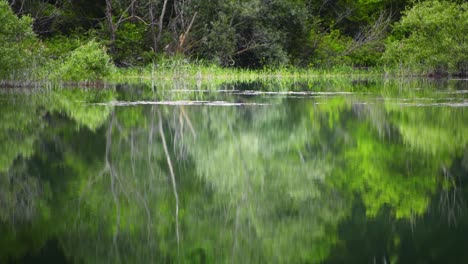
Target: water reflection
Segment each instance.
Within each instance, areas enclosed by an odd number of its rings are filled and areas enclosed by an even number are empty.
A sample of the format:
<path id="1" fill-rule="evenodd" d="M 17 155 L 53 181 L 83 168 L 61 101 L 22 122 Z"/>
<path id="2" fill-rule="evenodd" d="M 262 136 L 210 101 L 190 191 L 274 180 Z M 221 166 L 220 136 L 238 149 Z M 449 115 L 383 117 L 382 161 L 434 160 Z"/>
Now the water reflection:
<path id="1" fill-rule="evenodd" d="M 34 93 L 3 92 L 0 115 L 0 234 L 0 262 L 19 262 L 58 258 L 62 262 L 107 263 L 190 262 L 208 263 L 231 262 L 235 263 L 402 262 L 437 262 L 446 259 L 468 259 L 462 247 L 468 241 L 461 235 L 468 227 L 464 210 L 468 169 L 468 117 L 465 107 L 444 106 L 406 107 L 429 99 L 441 103 L 466 103 L 463 83 L 389 83 L 357 81 L 353 83 L 313 83 L 224 85 L 216 93 L 208 86 L 199 91 L 169 92 L 165 89 L 152 89 L 144 86 L 129 88 L 123 86 L 99 91 L 86 91 L 75 89 L 38 91 Z M 136 101 L 224 102 L 223 107 L 184 104 L 162 105 L 137 104 Z M 289 91 L 308 90 L 299 98 L 293 98 Z"/>

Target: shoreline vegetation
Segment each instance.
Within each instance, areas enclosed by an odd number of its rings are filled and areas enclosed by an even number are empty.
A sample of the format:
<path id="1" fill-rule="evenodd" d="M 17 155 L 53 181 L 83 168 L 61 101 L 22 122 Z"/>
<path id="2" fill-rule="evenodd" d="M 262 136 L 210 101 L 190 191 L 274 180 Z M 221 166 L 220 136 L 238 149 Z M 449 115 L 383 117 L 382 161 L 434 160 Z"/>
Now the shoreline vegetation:
<path id="1" fill-rule="evenodd" d="M 19 80 L 0 79 L 0 88 L 27 87 L 34 87 L 44 85 L 56 85 L 86 87 L 103 87 L 109 85 L 123 83 L 164 82 L 182 81 L 194 83 L 201 82 L 225 83 L 236 82 L 270 81 L 278 79 L 305 81 L 336 79 L 350 78 L 351 79 L 387 79 L 410 78 L 444 79 L 448 80 L 453 79 L 465 79 L 466 75 L 452 74 L 435 75 L 427 72 L 413 72 L 409 69 L 392 69 L 381 67 L 375 67 L 357 68 L 350 66 L 343 66 L 325 69 L 288 67 L 278 68 L 251 69 L 235 68 L 224 68 L 213 64 L 209 65 L 197 63 L 189 62 L 185 59 L 176 60 L 171 58 L 170 65 L 163 65 L 155 63 L 145 67 L 118 68 L 112 65 L 107 75 L 96 79 L 86 79 L 86 76 L 81 76 L 77 78 L 60 78 L 57 74 L 52 72 L 48 75 L 36 76 Z"/>
<path id="2" fill-rule="evenodd" d="M 50 83 L 80 86 L 103 86 L 107 83 L 186 80 L 190 82 L 235 82 L 265 80 L 280 78 L 302 79 L 355 78 L 392 78 L 421 77 L 438 78 L 467 77 L 468 70 L 468 2 L 429 0 L 416 3 L 408 0 L 390 8 L 383 3 L 358 1 L 348 13 L 343 11 L 340 22 L 329 11 L 347 8 L 347 4 L 339 2 L 335 4 L 324 1 L 319 13 L 314 6 L 302 1 L 277 0 L 267 5 L 259 0 L 243 1 L 238 8 L 230 2 L 211 3 L 201 6 L 188 1 L 186 6 L 178 6 L 176 1 L 150 1 L 150 12 L 142 1 L 97 1 L 95 7 L 88 7 L 83 4 L 70 5 L 67 1 L 14 1 L 0 0 L 0 87 L 30 87 Z M 170 13 L 168 8 L 175 12 L 187 12 L 189 20 L 180 21 L 180 15 Z M 86 10 L 100 23 L 91 24 L 92 19 L 82 16 Z M 214 18 L 230 20 L 227 24 L 214 25 Z M 159 13 L 159 19 L 154 19 L 155 13 Z"/>
<path id="3" fill-rule="evenodd" d="M 289 83 L 297 81 L 302 82 L 335 80 L 347 80 L 351 81 L 368 80 L 422 79 L 433 80 L 468 80 L 465 75 L 434 75 L 430 73 L 415 73 L 408 70 L 401 70 L 378 68 L 355 68 L 346 66 L 337 68 L 328 69 L 302 68 L 260 69 L 225 68 L 215 65 L 199 65 L 190 63 L 184 60 L 183 65 L 159 67 L 155 64 L 147 67 L 120 68 L 114 67 L 106 77 L 88 80 L 79 78 L 72 80 L 66 78 L 62 79 L 58 78 L 35 78 L 19 80 L 12 80 L 0 79 L 0 88 L 27 88 L 56 87 L 57 85 L 65 87 L 91 87 L 100 88 L 120 84 L 135 84 L 148 83 L 152 86 L 163 85 L 170 83 L 187 83 L 200 86 L 202 84 L 210 83 L 214 85 L 218 85 L 226 83 L 245 83 L 254 82 L 283 81 Z"/>

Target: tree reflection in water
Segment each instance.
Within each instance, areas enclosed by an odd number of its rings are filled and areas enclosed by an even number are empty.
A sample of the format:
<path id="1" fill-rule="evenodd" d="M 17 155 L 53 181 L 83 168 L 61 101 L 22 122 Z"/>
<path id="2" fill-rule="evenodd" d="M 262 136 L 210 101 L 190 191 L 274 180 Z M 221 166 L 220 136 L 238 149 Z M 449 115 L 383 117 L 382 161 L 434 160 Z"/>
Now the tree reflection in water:
<path id="1" fill-rule="evenodd" d="M 309 85 L 320 91 L 350 91 L 342 94 L 305 94 L 300 98 L 274 93 L 250 95 L 239 92 L 235 95 L 222 93 L 153 93 L 152 89 L 142 88 L 139 100 L 212 100 L 244 103 L 212 106 L 169 106 L 153 105 L 124 107 L 93 104 L 114 101 L 133 101 L 134 95 L 120 89 L 85 91 L 75 89 L 55 90 L 30 94 L 6 93 L 2 103 L 0 133 L 0 200 L 1 262 L 32 258 L 47 248 L 60 249 L 69 262 L 101 263 L 196 262 L 272 263 L 363 262 L 374 261 L 401 262 L 422 260 L 435 261 L 448 257 L 467 257 L 458 245 L 467 241 L 458 235 L 466 231 L 464 208 L 466 192 L 465 179 L 468 169 L 468 126 L 465 107 L 421 106 L 423 100 L 444 101 L 446 95 L 430 88 L 419 93 L 409 87 L 403 92 L 392 85 L 373 82 L 348 84 L 348 86 Z M 451 100 L 465 101 L 465 94 L 456 94 Z M 308 86 L 296 83 L 281 90 Z M 435 237 L 444 236 L 446 245 Z"/>

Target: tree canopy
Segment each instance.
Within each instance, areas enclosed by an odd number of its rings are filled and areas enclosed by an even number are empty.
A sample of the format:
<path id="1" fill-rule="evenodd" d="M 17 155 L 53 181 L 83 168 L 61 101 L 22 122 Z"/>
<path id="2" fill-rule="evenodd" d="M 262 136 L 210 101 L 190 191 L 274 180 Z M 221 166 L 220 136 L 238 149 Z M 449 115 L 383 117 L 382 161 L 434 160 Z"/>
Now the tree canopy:
<path id="1" fill-rule="evenodd" d="M 402 68 L 430 74 L 466 73 L 467 57 L 467 44 L 464 37 L 467 33 L 467 5 L 461 1 L 430 0 L 417 2 L 406 0 L 359 1 L 351 0 L 341 1 L 266 0 L 218 1 L 132 0 L 68 1 L 22 0 L 10 1 L 2 0 L 1 11 L 6 16 L 2 25 L 2 45 L 0 49 L 0 60 L 4 66 L 14 63 L 19 71 L 34 53 L 38 65 L 49 64 L 49 70 L 56 67 L 57 63 L 48 64 L 44 62 L 66 57 L 70 60 L 86 61 L 84 54 L 77 48 L 82 45 L 88 54 L 102 50 L 100 46 L 89 46 L 90 41 L 99 40 L 117 66 L 125 67 L 146 65 L 163 57 L 180 57 L 217 64 L 226 67 L 256 68 L 286 66 L 325 68 L 342 66 Z M 86 62 L 85 67 L 98 71 L 106 67 L 107 60 L 98 61 L 96 56 L 96 62 Z M 2 68 L 2 78 L 9 77 L 13 69 Z M 38 42 L 43 49 L 37 50 Z M 13 42 L 22 44 L 12 46 Z M 78 72 L 83 76 L 87 72 Z M 36 34 L 41 41 L 37 41 Z"/>

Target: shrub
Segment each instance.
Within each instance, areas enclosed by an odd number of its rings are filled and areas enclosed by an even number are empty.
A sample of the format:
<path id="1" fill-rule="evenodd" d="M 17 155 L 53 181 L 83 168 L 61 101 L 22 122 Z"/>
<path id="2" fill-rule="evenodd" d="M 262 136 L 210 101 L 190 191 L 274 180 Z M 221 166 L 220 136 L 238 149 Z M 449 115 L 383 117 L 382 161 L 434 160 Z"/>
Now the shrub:
<path id="1" fill-rule="evenodd" d="M 141 65 L 150 61 L 145 61 L 146 58 L 143 55 L 145 51 L 145 46 L 151 46 L 146 44 L 145 35 L 145 25 L 141 23 L 133 23 L 127 22 L 120 25 L 119 29 L 117 32 L 116 40 L 115 44 L 116 52 L 113 56 L 115 62 L 119 65 L 126 66 Z"/>
<path id="2" fill-rule="evenodd" d="M 101 79 L 109 75 L 113 67 L 110 57 L 106 52 L 105 48 L 94 40 L 92 40 L 87 43 L 77 48 L 71 52 L 64 59 L 62 63 L 58 63 L 56 71 L 53 75 L 55 80 L 56 79 L 78 81 L 93 81 Z"/>
<path id="3" fill-rule="evenodd" d="M 32 29 L 32 18 L 25 16 L 18 18 L 12 11 L 7 1 L 0 0 L 0 16 L 1 20 L 0 25 L 0 78 L 12 79 L 25 78 L 30 77 L 33 69 L 35 69 L 34 63 L 36 62 L 36 57 L 39 53 L 39 43 Z"/>
<path id="4" fill-rule="evenodd" d="M 45 57 L 49 59 L 57 59 L 68 56 L 70 52 L 87 43 L 91 38 L 86 38 L 77 34 L 70 36 L 58 35 L 42 40 L 46 47 L 44 54 Z"/>
<path id="5" fill-rule="evenodd" d="M 310 43 L 317 41 L 318 42 L 313 53 L 312 65 L 316 67 L 327 68 L 339 65 L 349 65 L 350 63 L 349 56 L 343 55 L 347 48 L 350 44 L 352 40 L 350 37 L 345 36 L 338 30 L 331 30 L 330 33 L 321 36 L 322 33 L 312 31 L 310 35 Z"/>
<path id="6" fill-rule="evenodd" d="M 468 42 L 466 36 L 468 36 L 468 3 L 459 4 L 442 1 L 429 1 L 416 4 L 412 9 L 406 11 L 400 22 L 396 24 L 392 37 L 387 45 L 383 58 L 387 63 L 400 64 L 413 70 L 429 73 L 438 73 L 445 74 L 449 72 L 456 72 L 466 74 L 468 63 Z"/>

